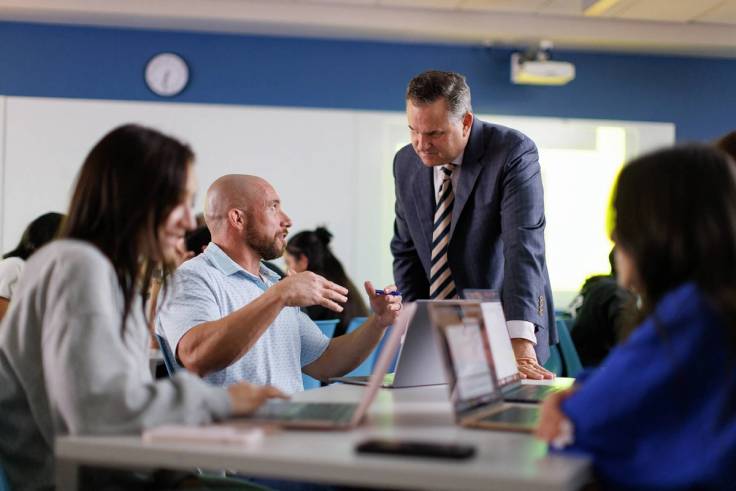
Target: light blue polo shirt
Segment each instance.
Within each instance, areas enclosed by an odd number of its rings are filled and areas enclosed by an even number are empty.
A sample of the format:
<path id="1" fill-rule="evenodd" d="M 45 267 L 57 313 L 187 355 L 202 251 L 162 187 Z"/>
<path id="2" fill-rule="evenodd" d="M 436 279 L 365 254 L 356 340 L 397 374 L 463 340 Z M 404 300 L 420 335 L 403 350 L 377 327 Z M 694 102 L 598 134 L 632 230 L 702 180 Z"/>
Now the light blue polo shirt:
<path id="1" fill-rule="evenodd" d="M 192 328 L 202 323 L 223 318 L 254 300 L 279 280 L 279 276 L 262 264 L 260 268 L 260 277 L 245 271 L 214 243 L 210 243 L 202 254 L 182 264 L 173 275 L 171 287 L 159 311 L 157 322 L 157 332 L 165 336 L 174 352 L 179 340 Z M 288 394 L 303 390 L 301 368 L 313 362 L 323 354 L 330 341 L 309 317 L 296 307 L 286 307 L 279 314 L 248 353 L 228 367 L 203 377 L 209 382 L 220 385 L 227 385 L 244 381 L 256 384 L 273 385 Z"/>

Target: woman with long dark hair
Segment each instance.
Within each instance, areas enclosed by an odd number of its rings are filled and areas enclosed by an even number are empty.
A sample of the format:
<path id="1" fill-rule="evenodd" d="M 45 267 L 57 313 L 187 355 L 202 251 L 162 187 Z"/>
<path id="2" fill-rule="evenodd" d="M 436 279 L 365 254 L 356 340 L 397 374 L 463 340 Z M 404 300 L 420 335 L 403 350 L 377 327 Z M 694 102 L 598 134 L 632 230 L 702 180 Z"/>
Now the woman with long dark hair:
<path id="1" fill-rule="evenodd" d="M 2 256 L 0 263 L 0 321 L 4 317 L 10 300 L 20 279 L 25 262 L 34 252 L 53 239 L 57 234 L 63 218 L 62 214 L 50 212 L 37 217 L 26 227 L 16 248 Z"/>
<path id="2" fill-rule="evenodd" d="M 313 320 L 340 319 L 333 336 L 335 337 L 345 334 L 348 323 L 355 317 L 363 317 L 368 316 L 368 311 L 359 291 L 348 277 L 341 263 L 335 256 L 329 246 L 333 235 L 324 227 L 319 227 L 312 231 L 303 231 L 296 234 L 287 242 L 285 258 L 289 271 L 297 273 L 305 271 L 310 271 L 320 275 L 331 281 L 348 289 L 347 301 L 343 306 L 343 311 L 338 314 L 334 311 L 318 305 L 305 308 L 308 316 Z"/>
<path id="3" fill-rule="evenodd" d="M 733 489 L 736 478 L 736 296 L 736 164 L 720 151 L 706 146 L 687 146 L 659 151 L 642 157 L 625 166 L 618 179 L 612 202 L 612 238 L 616 245 L 615 257 L 619 283 L 639 295 L 638 324 L 623 343 L 613 350 L 597 370 L 579 380 L 573 389 L 552 396 L 544 403 L 537 435 L 545 440 L 591 456 L 597 477 L 603 486 L 618 489 Z"/>
<path id="4" fill-rule="evenodd" d="M 0 332 L 0 457 L 13 489 L 51 489 L 54 475 L 53 443 L 56 436 L 71 434 L 139 434 L 143 429 L 166 423 L 202 424 L 236 413 L 246 413 L 280 392 L 272 388 L 240 384 L 226 388 L 213 387 L 183 370 L 170 379 L 153 382 L 148 366 L 148 333 L 143 304 L 154 269 L 169 268 L 175 259 L 176 242 L 195 225 L 191 205 L 195 188 L 192 165 L 194 156 L 189 147 L 154 130 L 128 124 L 113 130 L 94 146 L 81 168 L 60 238 L 30 257 L 23 278 Z M 87 488 L 104 488 L 106 478 L 120 480 L 120 474 L 87 474 Z"/>

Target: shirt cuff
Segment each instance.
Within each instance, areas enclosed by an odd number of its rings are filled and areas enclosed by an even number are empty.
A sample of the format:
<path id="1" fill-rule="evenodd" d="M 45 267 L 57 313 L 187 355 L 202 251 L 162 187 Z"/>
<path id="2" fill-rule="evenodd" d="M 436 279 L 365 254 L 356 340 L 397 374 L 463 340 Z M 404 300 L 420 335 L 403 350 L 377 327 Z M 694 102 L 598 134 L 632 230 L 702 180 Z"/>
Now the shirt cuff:
<path id="1" fill-rule="evenodd" d="M 534 324 L 527 321 L 515 320 L 511 320 L 506 322 L 509 335 L 511 339 L 518 338 L 525 339 L 532 342 L 536 346 L 537 342 L 536 340 Z"/>

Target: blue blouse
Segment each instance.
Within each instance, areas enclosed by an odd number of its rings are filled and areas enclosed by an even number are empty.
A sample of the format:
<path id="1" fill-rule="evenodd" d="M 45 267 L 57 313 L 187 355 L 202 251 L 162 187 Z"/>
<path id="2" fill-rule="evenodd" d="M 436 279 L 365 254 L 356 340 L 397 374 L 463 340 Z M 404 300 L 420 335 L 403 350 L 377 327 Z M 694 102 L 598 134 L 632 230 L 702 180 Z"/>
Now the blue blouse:
<path id="1" fill-rule="evenodd" d="M 596 475 L 606 487 L 618 489 L 736 489 L 736 342 L 733 327 L 728 326 L 696 285 L 686 284 L 666 294 L 648 318 L 634 331 L 627 341 L 612 351 L 600 367 L 586 378 L 577 391 L 562 404 L 563 411 L 575 425 L 575 444 L 566 451 L 581 452 L 592 457 Z"/>

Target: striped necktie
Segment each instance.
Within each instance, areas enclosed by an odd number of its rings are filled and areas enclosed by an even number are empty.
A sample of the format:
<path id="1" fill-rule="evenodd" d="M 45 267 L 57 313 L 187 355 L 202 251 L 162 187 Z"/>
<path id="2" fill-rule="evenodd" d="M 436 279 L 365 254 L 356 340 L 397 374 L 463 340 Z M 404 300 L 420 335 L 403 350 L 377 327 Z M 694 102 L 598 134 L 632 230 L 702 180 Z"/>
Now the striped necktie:
<path id="1" fill-rule="evenodd" d="M 455 284 L 452 278 L 447 255 L 449 240 L 449 236 L 454 198 L 451 177 L 453 171 L 456 166 L 452 163 L 441 167 L 443 173 L 436 210 L 434 216 L 434 221 L 432 241 L 430 280 L 430 298 L 437 299 L 454 298 L 456 294 Z"/>

